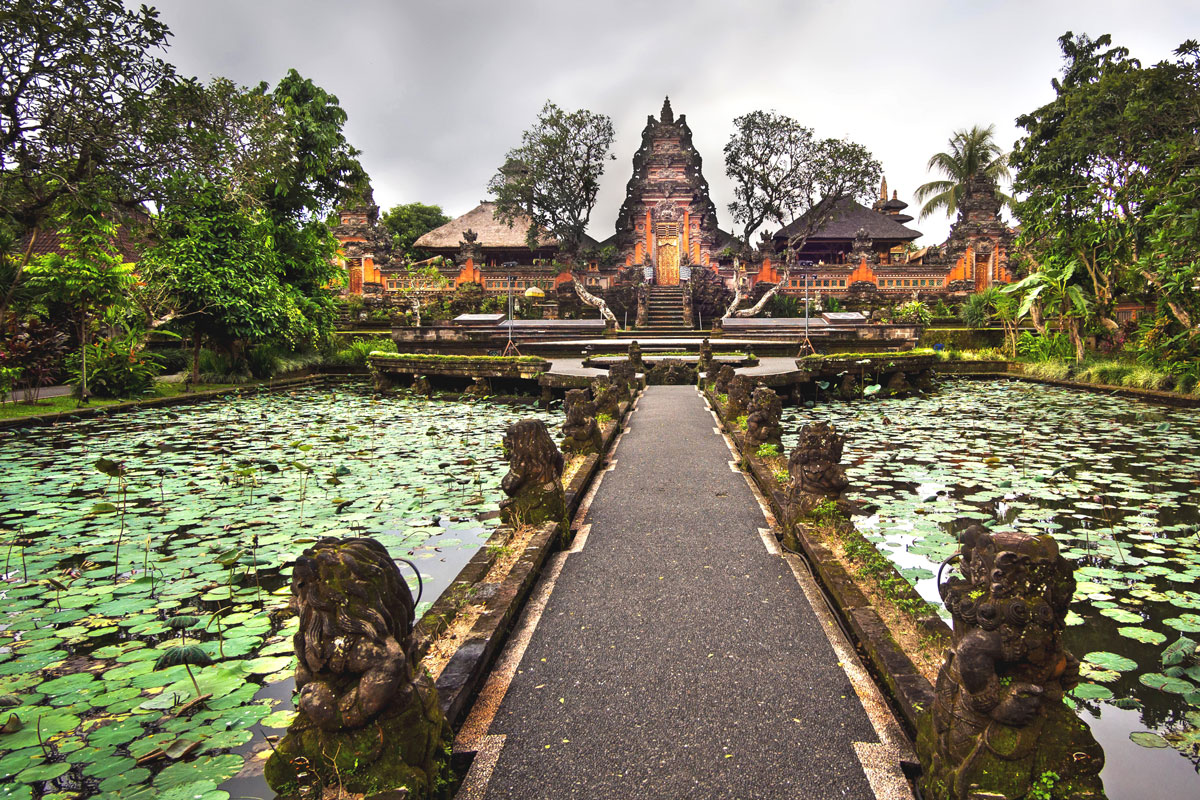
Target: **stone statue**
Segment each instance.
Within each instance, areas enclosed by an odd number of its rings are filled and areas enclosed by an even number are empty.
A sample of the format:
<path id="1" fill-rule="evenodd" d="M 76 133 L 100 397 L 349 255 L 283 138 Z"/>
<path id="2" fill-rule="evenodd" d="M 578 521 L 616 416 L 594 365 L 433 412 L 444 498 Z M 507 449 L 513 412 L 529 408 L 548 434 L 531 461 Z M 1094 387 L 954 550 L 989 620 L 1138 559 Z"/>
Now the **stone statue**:
<path id="1" fill-rule="evenodd" d="M 697 372 L 694 366 L 679 359 L 663 358 L 656 361 L 653 366 L 649 367 L 646 372 L 647 383 L 655 385 L 690 385 L 697 382 Z"/>
<path id="2" fill-rule="evenodd" d="M 628 361 L 615 363 L 609 370 L 609 379 L 611 383 L 618 390 L 618 398 L 620 402 L 626 402 L 632 399 L 635 385 L 637 381 L 636 373 L 633 366 Z"/>
<path id="3" fill-rule="evenodd" d="M 610 378 L 602 376 L 592 379 L 591 390 L 595 405 L 597 414 L 606 414 L 616 420 L 620 415 L 619 405 L 621 398 L 621 390 L 613 384 Z"/>
<path id="4" fill-rule="evenodd" d="M 643 328 L 648 324 L 649 318 L 649 292 L 648 285 L 643 281 L 638 283 L 635 289 L 636 297 L 636 318 L 635 323 L 638 328 Z M 645 276 L 638 276 L 642 278 Z"/>
<path id="5" fill-rule="evenodd" d="M 562 451 L 584 455 L 598 452 L 602 447 L 602 435 L 596 419 L 595 407 L 589 398 L 587 389 L 573 389 L 566 392 L 564 402 L 566 419 L 562 427 L 563 438 Z"/>
<path id="6" fill-rule="evenodd" d="M 849 485 L 844 468 L 840 465 L 845 439 L 827 422 L 818 422 L 807 425 L 801 430 L 799 441 L 790 454 L 788 464 L 789 481 L 785 488 L 789 522 L 794 523 L 807 515 L 818 505 L 829 500 L 840 502 L 843 494 Z"/>
<path id="7" fill-rule="evenodd" d="M 279 795 L 297 795 L 304 787 L 302 773 L 314 775 L 322 786 L 339 786 L 353 793 L 405 788 L 411 797 L 430 797 L 437 780 L 448 776 L 449 729 L 441 713 L 435 686 L 424 670 L 416 670 L 413 640 L 414 602 L 405 580 L 384 545 L 368 537 L 345 539 L 326 537 L 304 551 L 292 567 L 292 605 L 299 618 L 299 630 L 295 635 L 297 716 L 265 765 L 265 778 Z"/>
<path id="8" fill-rule="evenodd" d="M 1103 765 L 1103 753 L 1086 726 L 1062 702 L 1062 694 L 1079 683 L 1078 662 L 1062 645 L 1064 622 L 1075 587 L 1074 565 L 1061 556 L 1053 538 L 1014 532 L 991 533 L 974 524 L 962 534 L 960 551 L 943 563 L 943 569 L 957 559 L 960 575 L 939 583 L 939 592 L 953 620 L 953 640 L 939 673 L 932 713 L 919 732 L 918 747 L 925 770 L 923 785 L 925 797 L 941 800 L 964 800 L 975 797 L 1023 798 L 1043 773 L 1057 774 L 1053 792 L 1055 798 L 1104 798 L 1099 773 Z"/>
<path id="9" fill-rule="evenodd" d="M 702 340 L 699 350 L 698 370 L 707 371 L 709 370 L 713 360 L 713 354 L 712 347 L 707 337 Z"/>
<path id="10" fill-rule="evenodd" d="M 480 377 L 476 377 L 468 387 L 463 392 L 463 396 L 484 397 L 490 396 L 492 392 L 489 382 L 484 378 Z"/>
<path id="11" fill-rule="evenodd" d="M 885 388 L 888 396 L 901 396 L 909 394 L 912 390 L 911 386 L 908 382 L 904 372 L 899 371 L 892 374 L 888 380 Z"/>
<path id="12" fill-rule="evenodd" d="M 728 386 L 727 393 L 726 414 L 731 420 L 735 420 L 747 412 L 754 383 L 750 378 L 744 375 L 735 374 Z"/>
<path id="13" fill-rule="evenodd" d="M 719 395 L 728 393 L 729 385 L 735 376 L 734 368 L 728 364 L 724 364 L 718 370 L 714 386 L 714 391 Z"/>
<path id="14" fill-rule="evenodd" d="M 628 362 L 637 372 L 645 372 L 645 365 L 642 358 L 642 352 L 640 346 L 636 340 L 632 340 L 628 347 Z"/>
<path id="15" fill-rule="evenodd" d="M 565 499 L 561 481 L 564 465 L 564 459 L 542 420 L 526 419 L 510 424 L 503 438 L 504 452 L 509 461 L 509 471 L 502 480 L 501 487 L 509 497 L 500 504 L 501 518 L 504 523 L 515 527 L 522 524 L 537 525 L 547 521 L 554 521 L 565 526 L 566 518 Z"/>
<path id="16" fill-rule="evenodd" d="M 412 393 L 428 397 L 433 394 L 433 388 L 426 376 L 423 375 L 415 377 L 412 387 Z"/>
<path id="17" fill-rule="evenodd" d="M 760 386 L 754 389 L 748 409 L 746 436 L 748 443 L 756 449 L 763 444 L 773 445 L 777 448 L 782 448 L 782 402 L 774 390 L 764 386 Z"/>

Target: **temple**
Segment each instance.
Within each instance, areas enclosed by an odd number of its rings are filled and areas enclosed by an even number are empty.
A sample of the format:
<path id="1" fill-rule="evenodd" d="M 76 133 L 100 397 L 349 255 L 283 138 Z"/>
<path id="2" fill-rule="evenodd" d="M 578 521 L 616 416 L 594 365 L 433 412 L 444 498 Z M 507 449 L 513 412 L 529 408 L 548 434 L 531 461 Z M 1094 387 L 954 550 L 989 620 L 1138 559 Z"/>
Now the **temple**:
<path id="1" fill-rule="evenodd" d="M 545 232 L 531 249 L 526 242 L 527 219 L 508 224 L 496 217 L 494 203 L 484 201 L 469 212 L 421 236 L 415 245 L 435 254 L 428 262 L 440 271 L 447 291 L 466 283 L 478 283 L 488 294 L 533 287 L 551 290 L 578 279 L 590 289 L 603 292 L 634 283 L 674 286 L 687 281 L 694 270 L 709 271 L 730 287 L 737 278 L 731 254 L 741 246 L 733 235 L 721 229 L 686 116 L 674 114 L 668 97 L 658 117 L 648 116 L 612 236 L 600 242 L 585 240 L 582 261 L 571 272 L 557 262 L 558 242 Z M 995 184 L 981 174 L 969 180 L 959 204 L 959 214 L 945 244 L 921 248 L 913 245 L 920 232 L 908 226 L 907 206 L 883 180 L 878 198 L 869 208 L 850 199 L 840 204 L 831 218 L 812 232 L 797 253 L 795 267 L 781 292 L 794 294 L 812 290 L 835 297 L 962 293 L 1012 281 L 1007 255 L 1015 233 L 1002 221 Z M 337 235 L 350 294 L 387 294 L 415 288 L 408 266 L 392 253 L 390 238 L 380 231 L 377 206 L 343 209 Z M 765 234 L 745 267 L 745 279 L 752 285 L 779 283 L 787 238 L 809 225 L 803 215 L 771 235 Z"/>

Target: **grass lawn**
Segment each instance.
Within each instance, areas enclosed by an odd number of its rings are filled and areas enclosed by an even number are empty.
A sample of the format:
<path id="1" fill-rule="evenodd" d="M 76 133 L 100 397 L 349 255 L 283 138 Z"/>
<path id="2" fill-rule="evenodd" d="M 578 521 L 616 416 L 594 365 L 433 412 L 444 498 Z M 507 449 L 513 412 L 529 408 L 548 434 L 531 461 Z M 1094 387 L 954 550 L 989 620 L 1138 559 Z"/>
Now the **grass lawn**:
<path id="1" fill-rule="evenodd" d="M 148 399 L 156 397 L 170 397 L 183 394 L 183 384 L 158 382 L 155 393 L 142 398 L 110 399 L 92 398 L 88 404 L 81 406 L 73 396 L 66 396 L 42 398 L 35 404 L 20 402 L 0 404 L 0 419 L 6 419 L 42 415 L 68 414 L 82 408 L 109 406 L 138 399 Z M 220 384 L 198 384 L 193 387 L 193 393 L 211 390 L 245 387 L 250 388 L 256 384 L 238 384 L 222 383 Z"/>

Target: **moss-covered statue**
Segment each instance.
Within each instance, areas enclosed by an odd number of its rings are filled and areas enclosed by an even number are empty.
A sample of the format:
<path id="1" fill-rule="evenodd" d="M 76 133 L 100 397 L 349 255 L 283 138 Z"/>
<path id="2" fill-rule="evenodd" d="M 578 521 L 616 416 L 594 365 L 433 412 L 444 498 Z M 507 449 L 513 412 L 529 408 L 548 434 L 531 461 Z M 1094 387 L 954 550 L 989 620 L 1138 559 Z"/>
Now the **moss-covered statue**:
<path id="1" fill-rule="evenodd" d="M 748 443 L 755 448 L 765 444 L 771 445 L 782 449 L 782 402 L 774 390 L 764 386 L 759 386 L 754 389 L 748 409 L 746 436 Z"/>
<path id="2" fill-rule="evenodd" d="M 299 617 L 299 630 L 295 635 L 297 716 L 267 762 L 264 777 L 278 795 L 291 796 L 338 786 L 349 792 L 367 794 L 403 789 L 413 798 L 429 797 L 449 779 L 450 732 L 442 715 L 434 683 L 414 661 L 414 600 L 394 561 L 380 542 L 365 537 L 350 539 L 324 538 L 303 552 L 292 567 L 292 604 Z"/>
<path id="3" fill-rule="evenodd" d="M 614 420 L 620 417 L 621 388 L 614 385 L 613 381 L 607 376 L 599 376 L 592 379 L 590 387 L 597 414 L 606 414 Z"/>
<path id="4" fill-rule="evenodd" d="M 747 413 L 751 394 L 754 388 L 754 381 L 745 375 L 737 374 L 729 382 L 727 390 L 727 399 L 725 413 L 731 420 L 735 420 L 739 417 Z"/>
<path id="5" fill-rule="evenodd" d="M 698 370 L 706 372 L 710 370 L 711 365 L 713 362 L 713 353 L 711 343 L 707 337 L 702 340 L 699 350 L 698 365 Z"/>
<path id="6" fill-rule="evenodd" d="M 1015 799 L 1028 797 L 1035 786 L 1057 800 L 1105 797 L 1099 776 L 1104 754 L 1085 724 L 1062 701 L 1063 694 L 1079 683 L 1079 663 L 1062 645 L 1064 621 L 1075 587 L 1073 564 L 1062 557 L 1053 538 L 1013 532 L 991 533 L 974 524 L 963 534 L 961 548 L 942 567 L 957 559 L 960 573 L 939 584 L 940 593 L 953 621 L 953 642 L 939 673 L 932 712 L 920 731 L 918 746 L 924 770 L 924 795 L 931 800 L 966 800 L 977 797 Z"/>
<path id="7" fill-rule="evenodd" d="M 642 351 L 637 340 L 632 340 L 628 346 L 627 353 L 627 358 L 628 362 L 636 371 L 641 372 L 645 371 L 645 366 L 642 355 Z"/>
<path id="8" fill-rule="evenodd" d="M 716 377 L 714 383 L 714 390 L 717 395 L 727 394 L 729 385 L 735 376 L 734 368 L 728 364 L 723 364 L 717 370 Z"/>
<path id="9" fill-rule="evenodd" d="M 637 374 L 631 364 L 627 362 L 618 362 L 609 369 L 609 379 L 612 385 L 617 388 L 619 402 L 627 402 L 631 400 L 636 390 L 637 384 Z"/>
<path id="10" fill-rule="evenodd" d="M 561 481 L 565 461 L 543 421 L 535 419 L 526 419 L 514 423 L 508 427 L 503 438 L 504 452 L 509 461 L 509 471 L 502 480 L 501 487 L 509 497 L 500 504 L 501 518 L 505 524 L 516 526 L 521 524 L 538 525 L 547 521 L 557 522 L 566 530 L 566 509 L 564 492 Z"/>
<path id="11" fill-rule="evenodd" d="M 845 470 L 840 463 L 846 438 L 837 432 L 830 423 L 818 422 L 803 426 L 798 441 L 789 456 L 788 467 L 789 479 L 784 491 L 789 523 L 794 523 L 807 516 L 819 505 L 828 501 L 842 502 L 842 496 L 849 485 Z"/>
<path id="12" fill-rule="evenodd" d="M 581 389 L 573 389 L 566 392 L 564 402 L 566 418 L 562 427 L 563 438 L 562 447 L 564 452 L 585 455 L 598 452 L 602 446 L 602 438 L 601 431 L 596 419 L 595 405 L 589 398 L 587 390 Z"/>

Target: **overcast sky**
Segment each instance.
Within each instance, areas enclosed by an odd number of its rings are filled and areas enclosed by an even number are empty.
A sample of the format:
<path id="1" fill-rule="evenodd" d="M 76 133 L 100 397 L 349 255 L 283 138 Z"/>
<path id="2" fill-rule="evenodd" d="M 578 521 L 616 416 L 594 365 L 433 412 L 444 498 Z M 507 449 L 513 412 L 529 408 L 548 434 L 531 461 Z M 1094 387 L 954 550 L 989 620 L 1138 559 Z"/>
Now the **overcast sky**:
<path id="1" fill-rule="evenodd" d="M 1164 58 L 1184 39 L 1200 37 L 1200 3 L 1195 0 L 895 0 L 888 2 L 849 0 L 687 0 L 681 3 L 658 0 L 490 0 L 159 0 L 152 2 L 175 35 L 167 55 L 184 73 L 206 78 L 221 75 L 247 85 L 277 81 L 292 67 L 338 97 L 349 117 L 345 135 L 360 150 L 380 207 L 415 201 L 438 204 L 453 217 L 485 199 L 487 182 L 548 98 L 566 109 L 586 108 L 612 117 L 617 135 L 589 232 L 599 240 L 611 235 L 647 114 L 657 114 L 667 94 L 677 115 L 686 113 L 724 229 L 731 228 L 727 206 L 732 194 L 721 156 L 736 116 L 757 109 L 775 109 L 827 136 L 846 137 L 866 145 L 883 164 L 888 184 L 908 203 L 914 187 L 930 179 L 924 165 L 955 129 L 993 123 L 1005 148 L 1019 135 L 1013 119 L 1049 101 L 1061 61 L 1056 39 L 1064 32 L 1109 34 L 1147 64 Z M 922 245 L 944 240 L 950 220 L 932 217 L 911 224 L 925 233 Z"/>

